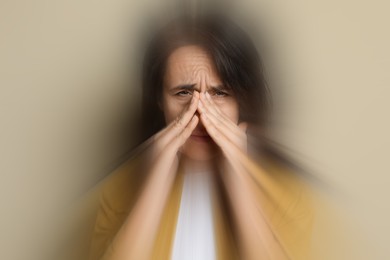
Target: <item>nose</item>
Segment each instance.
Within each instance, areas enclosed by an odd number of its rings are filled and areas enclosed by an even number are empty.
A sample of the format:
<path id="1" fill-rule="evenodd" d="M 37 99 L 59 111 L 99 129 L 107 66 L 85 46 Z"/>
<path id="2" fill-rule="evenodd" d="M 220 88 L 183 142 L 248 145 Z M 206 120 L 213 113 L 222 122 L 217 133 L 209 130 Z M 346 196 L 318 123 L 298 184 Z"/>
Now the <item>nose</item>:
<path id="1" fill-rule="evenodd" d="M 206 76 L 202 76 L 204 77 L 201 77 L 199 84 L 199 92 L 201 93 L 205 93 L 207 89 L 207 80 Z"/>

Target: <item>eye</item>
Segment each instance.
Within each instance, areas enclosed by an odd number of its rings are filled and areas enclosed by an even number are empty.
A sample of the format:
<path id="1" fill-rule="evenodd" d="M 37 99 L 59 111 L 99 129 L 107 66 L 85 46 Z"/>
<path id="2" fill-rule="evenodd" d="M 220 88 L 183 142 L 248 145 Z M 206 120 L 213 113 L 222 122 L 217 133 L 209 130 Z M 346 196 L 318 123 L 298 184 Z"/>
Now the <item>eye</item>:
<path id="1" fill-rule="evenodd" d="M 187 90 L 183 90 L 181 91 L 176 93 L 175 95 L 178 96 L 184 97 L 192 95 L 192 91 Z"/>
<path id="2" fill-rule="evenodd" d="M 214 96 L 219 97 L 223 97 L 228 96 L 228 93 L 224 91 L 219 90 L 215 90 L 213 94 Z"/>

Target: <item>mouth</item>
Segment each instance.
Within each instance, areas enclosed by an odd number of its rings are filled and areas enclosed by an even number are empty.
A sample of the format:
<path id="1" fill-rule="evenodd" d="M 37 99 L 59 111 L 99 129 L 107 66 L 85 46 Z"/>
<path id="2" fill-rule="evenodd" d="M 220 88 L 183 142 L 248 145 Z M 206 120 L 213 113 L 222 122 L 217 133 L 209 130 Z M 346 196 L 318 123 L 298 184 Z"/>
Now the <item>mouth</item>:
<path id="1" fill-rule="evenodd" d="M 211 141 L 211 137 L 209 135 L 205 134 L 197 134 L 195 133 L 193 134 L 189 137 L 193 140 L 201 142 L 209 142 Z"/>

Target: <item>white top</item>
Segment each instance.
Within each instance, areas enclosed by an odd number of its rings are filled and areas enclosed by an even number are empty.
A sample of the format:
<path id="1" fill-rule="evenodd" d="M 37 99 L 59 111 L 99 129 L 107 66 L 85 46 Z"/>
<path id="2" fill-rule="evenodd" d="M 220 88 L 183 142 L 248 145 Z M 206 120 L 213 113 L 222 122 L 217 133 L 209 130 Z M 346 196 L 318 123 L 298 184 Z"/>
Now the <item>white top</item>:
<path id="1" fill-rule="evenodd" d="M 177 225 L 173 247 L 172 260 L 216 260 L 216 251 L 212 206 L 211 189 L 213 188 L 212 177 L 208 172 L 192 172 L 187 171 L 185 174 Z"/>

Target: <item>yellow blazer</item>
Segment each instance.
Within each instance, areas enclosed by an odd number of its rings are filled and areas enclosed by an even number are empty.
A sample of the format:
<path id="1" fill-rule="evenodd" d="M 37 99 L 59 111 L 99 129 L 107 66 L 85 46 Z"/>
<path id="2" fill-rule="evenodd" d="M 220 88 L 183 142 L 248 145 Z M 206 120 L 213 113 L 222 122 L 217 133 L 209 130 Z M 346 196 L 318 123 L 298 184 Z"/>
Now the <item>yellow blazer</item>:
<path id="1" fill-rule="evenodd" d="M 265 213 L 272 228 L 283 247 L 292 259 L 308 259 L 313 218 L 313 212 L 310 201 L 310 194 L 298 174 L 293 171 L 280 162 L 271 158 L 262 158 L 262 167 L 265 171 L 267 183 L 272 183 L 272 194 L 259 192 L 258 199 L 262 206 L 263 213 Z M 90 260 L 102 259 L 105 252 L 108 256 L 112 249 L 110 245 L 115 235 L 124 222 L 135 203 L 143 181 L 143 174 L 136 171 L 137 163 L 133 160 L 129 160 L 114 171 L 106 180 L 100 196 L 99 208 L 92 236 L 90 251 Z M 152 254 L 152 259 L 165 260 L 170 259 L 173 242 L 178 216 L 183 180 L 183 173 L 180 167 L 162 217 Z M 238 251 L 230 223 L 226 217 L 226 208 L 222 198 L 216 190 L 213 195 L 213 210 L 217 257 L 220 260 L 239 259 Z M 263 169 L 260 174 L 264 175 Z"/>

